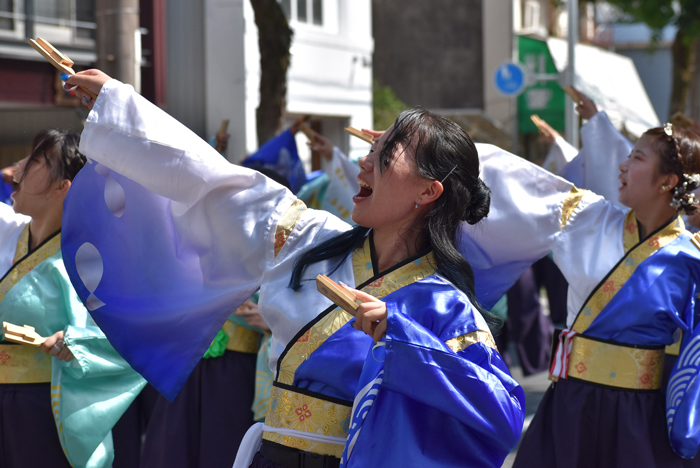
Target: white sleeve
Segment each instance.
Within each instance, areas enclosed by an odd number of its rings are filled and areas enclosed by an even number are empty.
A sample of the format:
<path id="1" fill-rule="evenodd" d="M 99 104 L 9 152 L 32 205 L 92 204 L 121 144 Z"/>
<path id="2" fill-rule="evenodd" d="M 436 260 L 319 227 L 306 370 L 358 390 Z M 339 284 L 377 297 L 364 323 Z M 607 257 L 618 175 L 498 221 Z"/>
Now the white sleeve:
<path id="1" fill-rule="evenodd" d="M 543 164 L 544 168 L 555 174 L 560 175 L 566 165 L 578 155 L 578 150 L 570 144 L 561 136 L 557 136 L 552 145 L 547 155 Z"/>
<path id="2" fill-rule="evenodd" d="M 477 145 L 482 169 L 482 178 L 491 191 L 491 207 L 488 217 L 473 226 L 463 223 L 460 244 L 461 250 L 474 269 L 479 299 L 487 304 L 500 297 L 530 264 L 550 253 L 576 293 L 583 294 L 597 284 L 600 266 L 595 244 L 607 235 L 620 232 L 624 213 L 611 206 L 602 198 L 590 192 L 576 189 L 574 185 L 523 159 L 490 145 Z M 485 295 L 489 301 L 483 301 Z"/>
<path id="3" fill-rule="evenodd" d="M 303 210 L 303 206 L 289 190 L 255 171 L 229 163 L 208 144 L 183 125 L 136 93 L 131 86 L 112 80 L 105 84 L 87 120 L 79 149 L 89 158 L 145 187 L 154 193 L 170 200 L 170 211 L 179 242 L 200 251 L 202 272 L 205 280 L 229 287 L 254 291 L 283 260 L 290 265 L 290 259 L 312 245 L 348 228 L 346 224 L 321 211 Z M 286 232 L 279 232 L 280 226 L 287 226 Z"/>
<path id="4" fill-rule="evenodd" d="M 599 195 L 620 208 L 625 208 L 618 202 L 619 174 L 619 165 L 627 159 L 633 147 L 632 143 L 613 127 L 606 113 L 601 111 L 594 115 L 581 129 L 582 149 L 578 156 L 563 169 L 562 175 L 579 187 L 589 190 Z"/>
<path id="5" fill-rule="evenodd" d="M 332 158 L 329 162 L 322 158 L 322 167 L 328 178 L 329 182 L 324 194 L 321 208 L 327 211 L 349 223 L 352 223 L 351 214 L 354 205 L 353 198 L 359 191 L 359 186 L 357 183 L 357 177 L 360 171 L 359 166 L 352 161 L 335 146 L 333 153 Z"/>
<path id="6" fill-rule="evenodd" d="M 0 247 L 0 277 L 4 275 L 12 266 L 17 247 L 17 243 L 21 232 L 24 227 L 31 219 L 30 217 L 16 213 L 11 206 L 4 203 L 0 203 Z"/>

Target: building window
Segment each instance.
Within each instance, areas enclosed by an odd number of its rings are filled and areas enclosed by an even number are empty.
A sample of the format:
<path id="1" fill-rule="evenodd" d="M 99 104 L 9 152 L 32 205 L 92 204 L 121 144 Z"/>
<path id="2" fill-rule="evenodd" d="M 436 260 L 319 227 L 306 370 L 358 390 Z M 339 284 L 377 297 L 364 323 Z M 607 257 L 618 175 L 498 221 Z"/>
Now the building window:
<path id="1" fill-rule="evenodd" d="M 291 20 L 291 0 L 281 0 L 280 3 L 285 16 L 289 22 L 290 18 Z"/>
<path id="2" fill-rule="evenodd" d="M 288 21 L 323 26 L 323 4 L 324 0 L 279 0 L 281 6 Z"/>
<path id="3" fill-rule="evenodd" d="M 95 0 L 0 0 L 0 36 L 24 41 L 26 37 L 42 37 L 53 43 L 64 45 L 70 45 L 94 47 L 96 25 L 95 20 Z"/>
<path id="4" fill-rule="evenodd" d="M 307 0 L 297 0 L 297 15 L 296 17 L 297 21 L 305 23 L 308 22 L 307 9 Z"/>
<path id="5" fill-rule="evenodd" d="M 15 29 L 14 8 L 14 0 L 0 0 L 0 30 L 9 30 L 11 31 Z"/>
<path id="6" fill-rule="evenodd" d="M 323 0 L 312 0 L 312 8 L 313 24 L 318 25 L 323 25 Z"/>

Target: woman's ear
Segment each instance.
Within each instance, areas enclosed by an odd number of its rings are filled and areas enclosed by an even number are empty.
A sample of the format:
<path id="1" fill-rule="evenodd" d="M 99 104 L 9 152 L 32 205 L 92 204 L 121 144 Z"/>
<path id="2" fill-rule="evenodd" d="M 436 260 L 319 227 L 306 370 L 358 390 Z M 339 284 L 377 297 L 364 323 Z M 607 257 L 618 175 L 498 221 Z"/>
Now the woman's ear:
<path id="1" fill-rule="evenodd" d="M 679 179 L 678 175 L 671 173 L 673 174 L 667 174 L 663 176 L 664 183 L 661 185 L 664 186 L 672 188 L 675 187 L 679 183 Z"/>
<path id="2" fill-rule="evenodd" d="M 430 203 L 437 200 L 443 192 L 444 188 L 442 184 L 438 180 L 434 180 L 429 183 L 421 194 L 420 199 L 425 203 Z"/>
<path id="3" fill-rule="evenodd" d="M 63 179 L 56 188 L 56 191 L 57 195 L 65 197 L 72 184 L 73 183 L 69 180 L 67 179 Z"/>

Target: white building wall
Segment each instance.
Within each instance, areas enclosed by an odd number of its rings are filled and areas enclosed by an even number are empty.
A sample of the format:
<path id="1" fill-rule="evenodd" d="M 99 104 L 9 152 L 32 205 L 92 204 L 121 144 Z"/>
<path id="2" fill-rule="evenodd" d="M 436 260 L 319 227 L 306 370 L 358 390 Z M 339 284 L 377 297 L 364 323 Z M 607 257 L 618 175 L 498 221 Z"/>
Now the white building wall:
<path id="1" fill-rule="evenodd" d="M 249 0 L 204 0 L 204 55 L 205 71 L 203 85 L 205 89 L 206 123 L 206 138 L 210 138 L 218 132 L 224 119 L 229 119 L 228 133 L 231 135 L 226 157 L 233 162 L 239 162 L 246 154 L 247 133 L 246 95 L 245 50 L 244 33 L 246 29 L 244 14 L 244 4 L 249 6 Z"/>
<path id="2" fill-rule="evenodd" d="M 290 23 L 294 31 L 290 68 L 288 73 L 287 110 L 289 114 L 308 114 L 322 118 L 325 135 L 352 157 L 364 155 L 368 150 L 368 145 L 355 138 L 351 139 L 341 131 L 344 125 L 372 128 L 372 64 L 373 42 L 371 30 L 371 0 L 323 0 L 323 26 L 297 22 L 293 18 Z M 248 1 L 244 1 L 245 28 L 246 146 L 248 153 L 254 152 L 258 146 L 256 133 L 255 112 L 259 102 L 259 85 L 260 73 L 258 40 L 252 7 Z M 305 144 L 306 138 L 300 134 L 297 138 L 300 155 L 307 164 L 310 156 Z"/>
<path id="3" fill-rule="evenodd" d="M 211 138 L 219 130 L 222 120 L 228 119 L 230 137 L 227 157 L 233 162 L 238 162 L 258 148 L 256 129 L 256 109 L 259 103 L 260 60 L 254 15 L 250 0 L 205 0 L 201 2 L 190 2 L 186 0 L 169 0 L 168 5 L 168 112 L 204 138 Z M 288 77 L 287 112 L 295 115 L 310 114 L 322 122 L 324 135 L 351 156 L 365 155 L 368 150 L 367 144 L 342 133 L 344 125 L 372 128 L 372 64 L 373 42 L 371 30 L 371 0 L 323 0 L 323 27 L 291 21 L 294 35 L 291 51 L 292 57 Z M 297 138 L 300 154 L 307 162 L 310 157 L 305 138 L 301 133 Z"/>

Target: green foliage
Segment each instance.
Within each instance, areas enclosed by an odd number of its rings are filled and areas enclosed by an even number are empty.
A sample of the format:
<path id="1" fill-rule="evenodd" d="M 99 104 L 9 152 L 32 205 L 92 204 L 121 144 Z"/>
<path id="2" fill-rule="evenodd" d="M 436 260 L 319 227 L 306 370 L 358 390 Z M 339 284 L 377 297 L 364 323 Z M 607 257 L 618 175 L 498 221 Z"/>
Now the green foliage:
<path id="1" fill-rule="evenodd" d="M 380 130 L 384 130 L 393 124 L 400 113 L 409 107 L 398 98 L 391 88 L 382 86 L 374 79 L 373 86 L 373 106 L 374 128 Z"/>
<path id="2" fill-rule="evenodd" d="M 654 31 L 654 35 L 657 40 L 663 28 L 670 25 L 677 26 L 682 29 L 687 37 L 700 37 L 700 1 L 696 0 L 605 0 L 610 4 L 617 7 L 624 13 L 628 15 L 632 21 L 639 21 L 647 24 Z"/>

